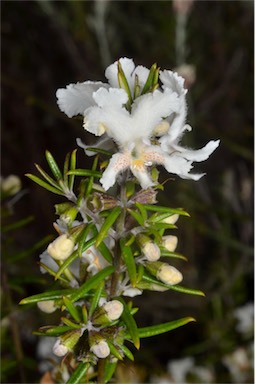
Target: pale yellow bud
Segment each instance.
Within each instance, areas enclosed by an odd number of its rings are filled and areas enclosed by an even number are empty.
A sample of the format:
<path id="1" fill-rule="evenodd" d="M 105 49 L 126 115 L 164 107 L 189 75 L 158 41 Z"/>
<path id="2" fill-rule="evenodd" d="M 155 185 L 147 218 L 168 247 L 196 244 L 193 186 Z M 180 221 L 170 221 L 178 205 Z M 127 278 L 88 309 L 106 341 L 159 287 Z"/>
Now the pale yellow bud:
<path id="1" fill-rule="evenodd" d="M 183 279 L 181 272 L 180 272 L 174 267 L 167 264 L 163 264 L 159 269 L 156 276 L 160 280 L 164 283 L 170 285 L 174 285 L 180 283 Z"/>
<path id="2" fill-rule="evenodd" d="M 1 187 L 2 191 L 9 194 L 10 195 L 15 195 L 21 188 L 21 181 L 19 177 L 15 175 L 9 175 L 9 176 L 2 180 L 1 181 Z"/>
<path id="3" fill-rule="evenodd" d="M 171 215 L 168 217 L 162 220 L 163 223 L 170 224 L 174 224 L 178 221 L 179 217 L 179 214 L 175 214 Z"/>
<path id="4" fill-rule="evenodd" d="M 66 355 L 68 352 L 68 348 L 62 343 L 60 339 L 58 339 L 54 345 L 53 348 L 53 353 L 57 356 L 61 357 Z"/>
<path id="5" fill-rule="evenodd" d="M 72 253 L 74 249 L 75 244 L 71 238 L 68 238 L 67 234 L 63 234 L 56 239 L 51 243 L 49 245 L 47 249 L 47 251 L 52 258 L 56 260 L 60 260 L 63 261 L 67 259 Z"/>
<path id="6" fill-rule="evenodd" d="M 160 250 L 156 243 L 150 242 L 146 242 L 142 248 L 142 250 L 144 255 L 148 261 L 157 261 L 160 257 Z"/>
<path id="7" fill-rule="evenodd" d="M 106 311 L 106 315 L 110 321 L 112 321 L 116 320 L 120 317 L 122 313 L 124 308 L 122 303 L 118 300 L 112 300 L 103 305 L 104 310 Z"/>
<path id="8" fill-rule="evenodd" d="M 163 121 L 155 127 L 153 131 L 153 134 L 156 136 L 161 136 L 167 133 L 170 127 L 169 123 L 167 121 Z"/>
<path id="9" fill-rule="evenodd" d="M 48 300 L 46 301 L 42 301 L 37 303 L 38 308 L 42 311 L 46 313 L 50 313 L 54 312 L 57 308 L 56 306 L 55 308 L 55 304 L 54 300 Z"/>
<path id="10" fill-rule="evenodd" d="M 95 344 L 91 346 L 90 351 L 94 353 L 98 358 L 105 358 L 110 355 L 110 350 L 108 345 L 106 341 L 101 339 L 98 343 L 95 343 Z"/>
<path id="11" fill-rule="evenodd" d="M 162 246 L 168 250 L 170 252 L 174 252 L 176 248 L 178 243 L 178 239 L 177 237 L 172 235 L 167 235 L 169 236 L 163 236 L 162 239 Z"/>

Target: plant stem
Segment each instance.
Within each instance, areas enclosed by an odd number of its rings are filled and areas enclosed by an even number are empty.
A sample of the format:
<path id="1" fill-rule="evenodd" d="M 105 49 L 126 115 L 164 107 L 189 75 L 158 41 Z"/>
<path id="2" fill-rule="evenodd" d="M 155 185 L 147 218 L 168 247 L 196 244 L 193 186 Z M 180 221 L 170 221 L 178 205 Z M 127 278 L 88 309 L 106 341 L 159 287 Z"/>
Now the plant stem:
<path id="1" fill-rule="evenodd" d="M 126 180 L 124 179 L 122 185 L 121 183 L 120 195 L 120 199 L 123 210 L 120 215 L 117 222 L 116 229 L 117 234 L 118 232 L 118 238 L 117 236 L 116 243 L 114 253 L 114 263 L 115 271 L 112 275 L 110 293 L 110 297 L 114 297 L 116 294 L 118 283 L 120 273 L 121 261 L 121 254 L 120 245 L 118 240 L 121 238 L 122 234 L 125 229 L 126 208 L 127 201 L 126 192 Z"/>
<path id="2" fill-rule="evenodd" d="M 97 382 L 98 380 L 97 384 L 105 384 L 105 380 L 104 377 L 105 373 L 105 369 L 106 359 L 99 359 L 98 364 L 98 373 Z"/>

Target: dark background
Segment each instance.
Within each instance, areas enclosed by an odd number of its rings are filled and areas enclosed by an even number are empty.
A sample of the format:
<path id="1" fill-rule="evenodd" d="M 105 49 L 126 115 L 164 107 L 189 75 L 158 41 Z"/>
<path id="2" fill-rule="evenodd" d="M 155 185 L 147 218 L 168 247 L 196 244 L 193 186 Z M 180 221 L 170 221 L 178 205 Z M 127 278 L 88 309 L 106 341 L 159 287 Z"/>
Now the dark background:
<path id="1" fill-rule="evenodd" d="M 138 325 L 144 326 L 191 315 L 197 318 L 197 323 L 142 343 L 142 350 L 137 355 L 138 363 L 145 367 L 154 366 L 155 371 L 160 371 L 169 360 L 192 354 L 202 364 L 211 364 L 217 368 L 217 382 L 225 382 L 225 371 L 221 361 L 223 355 L 232 351 L 243 341 L 235 334 L 233 309 L 253 300 L 253 266 L 252 262 L 253 230 L 252 222 L 253 214 L 253 1 L 194 1 L 187 25 L 187 62 L 196 67 L 196 80 L 189 91 L 188 98 L 189 107 L 188 122 L 194 128 L 182 142 L 195 148 L 200 148 L 210 140 L 220 138 L 221 145 L 207 162 L 199 164 L 195 168 L 208 174 L 198 182 L 177 180 L 168 183 L 166 189 L 158 197 L 159 202 L 173 207 L 183 206 L 191 215 L 191 219 L 180 218 L 178 231 L 179 243 L 177 250 L 190 258 L 188 263 L 180 266 L 185 278 L 185 285 L 206 291 L 206 298 L 192 297 L 175 293 L 147 293 L 136 301 L 141 308 L 137 317 Z M 67 118 L 58 108 L 55 95 L 56 89 L 77 81 L 104 80 L 104 68 L 120 57 L 132 57 L 136 63 L 150 67 L 155 61 L 163 69 L 176 68 L 175 41 L 176 18 L 171 1 L 105 1 L 106 47 L 96 32 L 100 24 L 96 16 L 96 7 L 94 1 L 1 1 L 1 55 L 2 136 L 2 176 L 17 174 L 22 179 L 23 189 L 28 192 L 15 205 L 15 219 L 33 215 L 34 219 L 30 225 L 12 234 L 18 250 L 24 250 L 53 232 L 52 223 L 55 219 L 54 205 L 62 199 L 37 186 L 25 177 L 25 173 L 35 173 L 34 162 L 46 169 L 45 150 L 50 150 L 61 165 L 66 153 L 76 148 L 76 136 L 88 141 L 94 140 L 83 131 L 80 121 Z M 22 311 L 22 319 L 28 319 L 27 328 L 21 332 L 27 354 L 33 356 L 37 339 L 28 336 L 38 325 L 38 313 L 31 308 L 30 316 Z M 11 276 L 39 275 L 37 263 L 40 250 L 28 257 L 9 272 Z M 44 287 L 30 282 L 24 285 L 22 294 L 29 295 L 43 291 Z M 90 161 L 78 150 L 79 167 L 89 167 Z M 14 308 L 21 297 L 18 292 L 13 292 Z M 35 366 L 30 378 L 33 382 L 39 378 Z"/>

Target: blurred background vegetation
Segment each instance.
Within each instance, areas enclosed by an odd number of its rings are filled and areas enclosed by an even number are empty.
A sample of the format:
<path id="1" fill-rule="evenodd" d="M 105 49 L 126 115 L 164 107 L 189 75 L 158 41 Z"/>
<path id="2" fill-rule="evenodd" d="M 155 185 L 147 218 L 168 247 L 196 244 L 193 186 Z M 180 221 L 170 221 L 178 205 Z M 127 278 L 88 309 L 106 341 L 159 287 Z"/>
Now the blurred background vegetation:
<path id="1" fill-rule="evenodd" d="M 207 298 L 191 297 L 172 292 L 147 294 L 135 300 L 141 308 L 137 316 L 138 325 L 143 326 L 172 320 L 184 316 L 195 316 L 197 322 L 165 335 L 143 341 L 141 351 L 136 354 L 137 366 L 132 368 L 134 379 L 124 377 L 125 366 L 119 368 L 119 382 L 159 382 L 160 375 L 168 375 L 168 382 L 178 382 L 169 368 L 169 362 L 191 356 L 195 359 L 195 364 L 209 369 L 212 374 L 211 382 L 189 376 L 189 382 L 250 383 L 253 377 L 249 359 L 252 331 L 238 332 L 237 309 L 253 301 L 253 41 L 253 1 L 194 1 L 186 20 L 186 63 L 193 65 L 197 76 L 188 93 L 188 122 L 194 128 L 184 139 L 185 144 L 197 149 L 212 139 L 221 139 L 221 145 L 206 163 L 198 164 L 197 169 L 208 173 L 200 182 L 178 180 L 168 181 L 164 192 L 158 195 L 159 203 L 174 207 L 184 207 L 191 215 L 191 219 L 181 218 L 178 223 L 179 251 L 189 257 L 189 263 L 180 265 L 186 286 L 203 290 Z M 2 177 L 16 173 L 22 180 L 22 194 L 15 201 L 5 196 L 2 205 L 2 368 L 2 382 L 39 382 L 42 373 L 38 369 L 38 340 L 31 332 L 48 321 L 54 322 L 54 315 L 45 317 L 33 308 L 18 308 L 20 298 L 46 290 L 50 280 L 39 274 L 38 257 L 53 234 L 54 205 L 62 200 L 33 184 L 23 174 L 36 171 L 33 164 L 37 163 L 46 168 L 45 149 L 50 150 L 61 165 L 66 154 L 76 147 L 76 138 L 80 137 L 86 142 L 93 142 L 93 138 L 83 131 L 79 120 L 69 119 L 58 109 L 55 95 L 56 89 L 78 81 L 93 80 L 104 80 L 104 68 L 122 56 L 134 58 L 135 63 L 150 67 L 155 61 L 163 69 L 173 69 L 179 65 L 176 41 L 177 17 L 172 1 L 1 1 L 2 83 Z M 226 356 L 233 360 L 235 351 L 245 351 L 248 360 L 241 364 L 241 372 L 232 372 L 226 361 Z M 91 161 L 79 150 L 79 167 L 88 167 Z"/>

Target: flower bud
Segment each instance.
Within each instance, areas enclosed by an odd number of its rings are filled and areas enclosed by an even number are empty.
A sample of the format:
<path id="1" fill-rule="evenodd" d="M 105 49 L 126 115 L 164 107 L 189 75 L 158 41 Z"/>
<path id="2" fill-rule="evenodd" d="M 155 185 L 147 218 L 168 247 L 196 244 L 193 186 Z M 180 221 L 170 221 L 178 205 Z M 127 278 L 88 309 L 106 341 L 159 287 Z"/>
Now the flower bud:
<path id="1" fill-rule="evenodd" d="M 141 234 L 137 235 L 137 240 L 141 248 L 141 250 L 144 255 L 148 261 L 157 261 L 160 257 L 160 250 L 157 244 L 153 243 L 153 242 L 150 238 L 145 235 Z"/>
<path id="2" fill-rule="evenodd" d="M 183 278 L 182 274 L 174 267 L 162 262 L 148 262 L 144 264 L 144 265 L 149 272 L 158 279 L 164 283 L 169 285 L 173 285 L 177 284 L 181 282 Z"/>
<path id="3" fill-rule="evenodd" d="M 77 343 L 80 338 L 82 331 L 79 329 L 75 330 L 72 330 L 67 332 L 63 335 L 59 337 L 59 338 L 56 342 L 53 347 L 53 351 L 55 355 L 59 356 L 63 356 L 69 351 L 73 349 L 73 348 Z"/>
<path id="4" fill-rule="evenodd" d="M 9 176 L 3 179 L 1 179 L 1 188 L 3 192 L 11 196 L 16 194 L 16 193 L 20 191 L 21 187 L 21 181 L 19 177 L 15 175 L 9 175 Z"/>
<path id="5" fill-rule="evenodd" d="M 54 312 L 57 308 L 56 306 L 55 308 L 55 304 L 54 300 L 46 300 L 48 301 L 43 301 L 37 302 L 37 305 L 40 310 L 46 313 L 50 313 Z"/>
<path id="6" fill-rule="evenodd" d="M 64 221 L 67 225 L 71 225 L 76 218 L 76 217 L 78 213 L 78 209 L 75 207 L 73 207 L 67 210 L 62 214 L 61 213 L 60 219 Z"/>
<path id="7" fill-rule="evenodd" d="M 47 249 L 47 251 L 52 258 L 56 260 L 60 260 L 63 261 L 67 259 L 72 253 L 74 249 L 75 244 L 73 240 L 66 235 L 68 234 L 63 234 L 56 239 L 51 243 L 49 245 Z"/>
<path id="8" fill-rule="evenodd" d="M 169 235 L 167 236 L 163 236 L 162 239 L 162 246 L 168 250 L 170 252 L 174 252 L 177 246 L 178 240 L 177 236 Z"/>
<path id="9" fill-rule="evenodd" d="M 157 273 L 156 277 L 164 283 L 170 285 L 174 285 L 180 283 L 183 279 L 181 272 L 180 272 L 174 267 L 167 264 L 163 264 L 159 269 Z"/>
<path id="10" fill-rule="evenodd" d="M 164 120 L 156 126 L 153 131 L 153 134 L 156 136 L 161 136 L 165 135 L 168 131 L 170 127 L 169 123 L 165 120 Z"/>
<path id="11" fill-rule="evenodd" d="M 149 189 L 143 189 L 135 194 L 133 198 L 132 197 L 133 202 L 137 202 L 143 204 L 156 204 L 157 202 L 156 197 L 157 193 L 158 192 L 151 188 L 147 188 Z"/>
<path id="12" fill-rule="evenodd" d="M 163 223 L 170 224 L 174 224 L 178 221 L 179 217 L 179 214 L 173 214 L 162 220 Z"/>
<path id="13" fill-rule="evenodd" d="M 95 192 L 93 195 L 88 198 L 87 203 L 88 208 L 93 212 L 96 212 L 114 208 L 115 207 L 118 205 L 118 200 L 112 196 L 105 193 L 101 193 Z"/>
<path id="14" fill-rule="evenodd" d="M 58 339 L 54 345 L 53 348 L 53 353 L 57 356 L 61 357 L 66 355 L 68 352 L 68 348 L 62 343 L 60 339 Z"/>
<path id="15" fill-rule="evenodd" d="M 105 339 L 98 333 L 94 332 L 90 332 L 89 334 L 89 338 L 90 350 L 92 352 L 99 358 L 105 358 L 110 355 L 110 349 Z"/>
<path id="16" fill-rule="evenodd" d="M 118 300 L 113 300 L 108 302 L 107 302 L 95 311 L 94 315 L 92 320 L 93 324 L 102 324 L 117 320 L 121 315 L 123 311 L 124 308 L 122 303 Z"/>
<path id="17" fill-rule="evenodd" d="M 73 204 L 69 202 L 64 202 L 66 203 L 61 203 L 54 205 L 55 209 L 55 213 L 58 215 L 62 215 L 63 214 L 69 209 L 73 207 Z"/>

